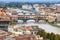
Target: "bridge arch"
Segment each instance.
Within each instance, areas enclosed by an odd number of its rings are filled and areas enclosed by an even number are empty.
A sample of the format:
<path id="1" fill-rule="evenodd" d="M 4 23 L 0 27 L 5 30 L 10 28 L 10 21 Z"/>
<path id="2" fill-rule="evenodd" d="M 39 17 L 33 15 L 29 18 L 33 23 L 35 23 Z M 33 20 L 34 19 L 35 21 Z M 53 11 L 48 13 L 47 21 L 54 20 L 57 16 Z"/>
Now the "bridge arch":
<path id="1" fill-rule="evenodd" d="M 30 19 L 25 22 L 27 23 L 35 23 L 35 20 L 34 19 Z"/>
<path id="2" fill-rule="evenodd" d="M 18 20 L 17 23 L 20 24 L 24 22 L 23 20 Z"/>

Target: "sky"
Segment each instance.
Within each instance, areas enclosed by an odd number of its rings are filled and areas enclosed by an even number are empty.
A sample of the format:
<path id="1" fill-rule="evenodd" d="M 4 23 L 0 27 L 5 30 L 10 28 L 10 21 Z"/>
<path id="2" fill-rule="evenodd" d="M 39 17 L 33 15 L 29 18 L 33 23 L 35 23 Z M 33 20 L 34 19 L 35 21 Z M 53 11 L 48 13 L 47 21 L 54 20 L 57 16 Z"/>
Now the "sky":
<path id="1" fill-rule="evenodd" d="M 0 0 L 0 1 L 5 2 L 60 2 L 60 0 Z"/>

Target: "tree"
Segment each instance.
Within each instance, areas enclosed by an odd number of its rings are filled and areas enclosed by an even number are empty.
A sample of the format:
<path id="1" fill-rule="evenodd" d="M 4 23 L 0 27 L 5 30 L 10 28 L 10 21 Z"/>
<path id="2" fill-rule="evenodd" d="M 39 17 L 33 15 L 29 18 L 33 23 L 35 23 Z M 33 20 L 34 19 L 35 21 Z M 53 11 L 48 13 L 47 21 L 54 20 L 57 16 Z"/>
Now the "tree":
<path id="1" fill-rule="evenodd" d="M 50 35 L 50 40 L 55 40 L 55 35 L 56 34 L 52 33 Z"/>
<path id="2" fill-rule="evenodd" d="M 37 34 L 44 38 L 46 38 L 46 32 L 43 30 L 38 30 Z"/>
<path id="3" fill-rule="evenodd" d="M 55 36 L 55 40 L 60 40 L 60 36 L 56 34 Z"/>
<path id="4" fill-rule="evenodd" d="M 16 24 L 16 22 L 10 22 L 10 25 Z"/>
<path id="5" fill-rule="evenodd" d="M 43 30 L 38 30 L 37 35 L 39 35 L 45 39 L 56 40 L 60 40 L 60 35 L 52 33 L 47 33 Z"/>
<path id="6" fill-rule="evenodd" d="M 50 39 L 50 33 L 47 33 L 46 38 L 49 39 Z"/>

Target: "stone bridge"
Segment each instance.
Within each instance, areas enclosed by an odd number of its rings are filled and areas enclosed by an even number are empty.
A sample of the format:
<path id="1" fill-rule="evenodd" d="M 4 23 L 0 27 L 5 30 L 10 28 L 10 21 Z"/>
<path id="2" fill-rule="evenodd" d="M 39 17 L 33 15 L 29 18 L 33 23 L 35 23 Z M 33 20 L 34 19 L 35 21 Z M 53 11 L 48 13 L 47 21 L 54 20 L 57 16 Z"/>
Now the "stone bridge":
<path id="1" fill-rule="evenodd" d="M 26 17 L 18 17 L 18 20 L 22 20 L 23 22 L 27 22 L 29 20 L 34 20 L 35 22 L 39 22 L 39 20 L 44 20 L 46 18 L 40 17 L 36 17 L 38 16 L 32 18 Z"/>

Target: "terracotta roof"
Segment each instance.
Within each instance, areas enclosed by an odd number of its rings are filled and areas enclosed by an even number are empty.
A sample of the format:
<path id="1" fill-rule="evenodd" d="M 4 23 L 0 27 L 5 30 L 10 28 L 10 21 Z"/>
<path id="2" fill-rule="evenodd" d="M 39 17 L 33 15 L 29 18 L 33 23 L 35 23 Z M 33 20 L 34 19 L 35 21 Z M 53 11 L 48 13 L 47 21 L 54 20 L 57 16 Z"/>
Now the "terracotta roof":
<path id="1" fill-rule="evenodd" d="M 58 10 L 55 12 L 60 13 L 60 9 L 56 9 Z"/>
<path id="2" fill-rule="evenodd" d="M 17 28 L 16 29 L 16 30 L 20 29 L 24 31 L 29 30 L 33 30 L 33 28 L 31 27 L 19 27 Z"/>
<path id="3" fill-rule="evenodd" d="M 6 15 L 6 13 L 5 12 L 1 12 L 0 10 L 0 15 Z"/>
<path id="4" fill-rule="evenodd" d="M 21 36 L 16 36 L 16 39 L 19 40 L 29 40 L 29 38 L 34 38 L 34 35 L 23 35 L 23 37 Z"/>
<path id="5" fill-rule="evenodd" d="M 10 17 L 0 17 L 0 21 L 11 21 Z"/>
<path id="6" fill-rule="evenodd" d="M 25 34 L 24 37 L 29 38 L 34 37 L 34 35 L 29 34 Z"/>

